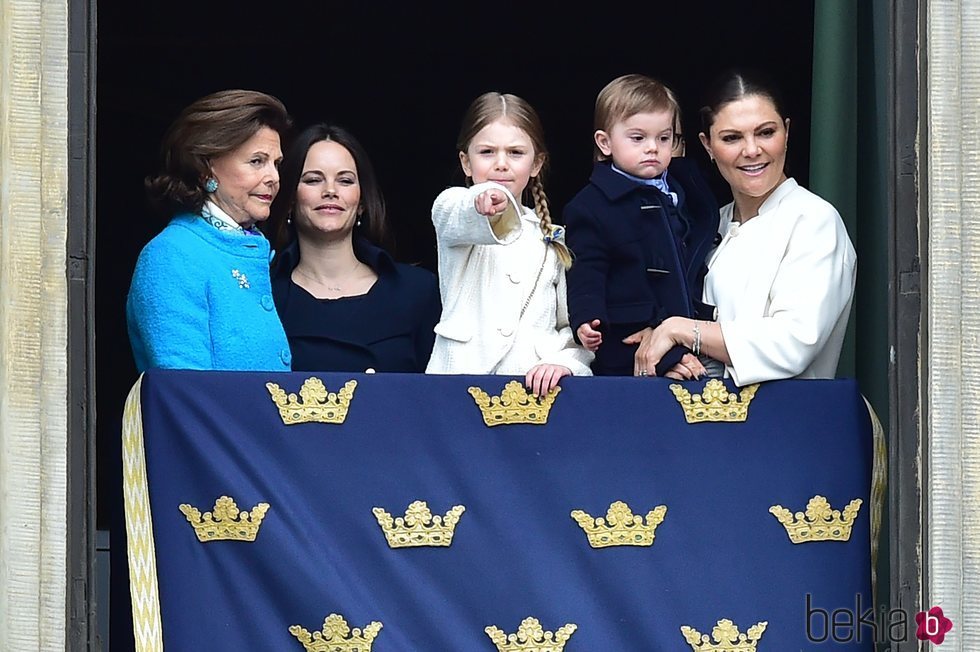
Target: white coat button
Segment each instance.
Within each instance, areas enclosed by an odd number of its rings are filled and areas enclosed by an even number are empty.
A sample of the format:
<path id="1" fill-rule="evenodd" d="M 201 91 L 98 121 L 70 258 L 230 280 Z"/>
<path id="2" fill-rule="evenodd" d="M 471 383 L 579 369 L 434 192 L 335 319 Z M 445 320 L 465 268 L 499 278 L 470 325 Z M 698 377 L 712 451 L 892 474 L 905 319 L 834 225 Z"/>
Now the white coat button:
<path id="1" fill-rule="evenodd" d="M 739 223 L 733 222 L 730 227 L 729 232 L 729 236 L 734 237 L 738 236 L 739 232 Z"/>

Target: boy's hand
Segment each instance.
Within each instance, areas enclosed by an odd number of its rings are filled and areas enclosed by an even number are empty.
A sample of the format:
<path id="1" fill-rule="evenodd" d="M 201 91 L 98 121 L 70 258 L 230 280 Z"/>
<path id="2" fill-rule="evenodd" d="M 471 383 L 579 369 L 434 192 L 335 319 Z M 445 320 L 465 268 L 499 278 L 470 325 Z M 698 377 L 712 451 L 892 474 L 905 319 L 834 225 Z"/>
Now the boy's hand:
<path id="1" fill-rule="evenodd" d="M 479 194 L 475 199 L 474 204 L 475 210 L 481 215 L 488 217 L 492 217 L 501 213 L 507 208 L 508 199 L 504 193 L 495 189 L 491 189 Z"/>
<path id="2" fill-rule="evenodd" d="M 600 320 L 596 319 L 590 322 L 582 323 L 577 330 L 577 335 L 584 348 L 592 352 L 596 351 L 602 343 L 602 333 L 597 330 L 600 325 Z"/>
<path id="3" fill-rule="evenodd" d="M 526 386 L 531 389 L 533 395 L 540 397 L 543 396 L 554 388 L 562 377 L 572 375 L 571 369 L 560 365 L 542 363 L 534 366 L 526 373 Z"/>

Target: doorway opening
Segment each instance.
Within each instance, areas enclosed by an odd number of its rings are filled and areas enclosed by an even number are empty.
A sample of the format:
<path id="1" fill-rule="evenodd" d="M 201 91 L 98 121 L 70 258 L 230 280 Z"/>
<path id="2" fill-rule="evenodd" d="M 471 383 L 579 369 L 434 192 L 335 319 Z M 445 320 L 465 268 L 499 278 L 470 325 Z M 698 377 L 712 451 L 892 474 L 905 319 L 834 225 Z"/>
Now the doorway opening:
<path id="1" fill-rule="evenodd" d="M 811 75 L 813 58 L 813 2 L 758 1 L 748 5 L 719 0 L 690 3 L 619 3 L 577 6 L 536 3 L 457 4 L 448 9 L 417 3 L 281 3 L 274 5 L 247 0 L 237 3 L 174 2 L 137 4 L 103 3 L 98 6 L 95 320 L 97 409 L 97 529 L 108 533 L 113 573 L 109 601 L 112 649 L 131 649 L 132 637 L 125 563 L 125 531 L 122 518 L 120 433 L 123 402 L 137 376 L 126 331 L 124 302 L 139 250 L 165 225 L 147 209 L 142 180 L 156 170 L 160 142 L 167 127 L 183 107 L 203 95 L 230 87 L 265 91 L 282 99 L 300 128 L 316 121 L 337 122 L 355 134 L 372 157 L 388 207 L 398 259 L 436 270 L 435 240 L 429 216 L 432 199 L 446 186 L 461 181 L 454 144 L 462 115 L 471 100 L 487 90 L 515 93 L 527 99 L 541 115 L 551 156 L 550 172 L 544 181 L 558 223 L 562 207 L 586 182 L 591 169 L 593 108 L 596 92 L 618 75 L 637 71 L 662 80 L 680 96 L 688 155 L 701 165 L 723 204 L 728 190 L 698 144 L 698 109 L 704 85 L 725 67 L 748 66 L 765 69 L 782 88 L 794 128 L 788 163 L 795 179 L 808 186 Z"/>

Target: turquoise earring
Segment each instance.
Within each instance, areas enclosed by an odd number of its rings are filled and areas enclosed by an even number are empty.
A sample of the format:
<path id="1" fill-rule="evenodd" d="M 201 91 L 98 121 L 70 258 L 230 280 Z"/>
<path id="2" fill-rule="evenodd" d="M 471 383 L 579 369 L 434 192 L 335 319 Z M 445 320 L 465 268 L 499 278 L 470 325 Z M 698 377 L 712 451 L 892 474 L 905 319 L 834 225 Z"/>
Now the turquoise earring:
<path id="1" fill-rule="evenodd" d="M 219 185 L 217 180 L 213 177 L 208 177 L 205 181 L 204 188 L 207 193 L 213 193 L 217 190 Z"/>

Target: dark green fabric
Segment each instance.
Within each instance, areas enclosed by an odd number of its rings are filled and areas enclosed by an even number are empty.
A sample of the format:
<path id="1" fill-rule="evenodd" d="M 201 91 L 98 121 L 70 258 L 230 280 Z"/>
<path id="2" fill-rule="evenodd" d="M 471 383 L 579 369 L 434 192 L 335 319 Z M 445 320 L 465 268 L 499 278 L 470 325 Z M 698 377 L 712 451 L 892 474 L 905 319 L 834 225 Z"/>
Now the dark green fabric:
<path id="1" fill-rule="evenodd" d="M 810 188 L 838 208 L 858 253 L 858 279 L 851 320 L 837 375 L 857 377 L 865 394 L 880 414 L 887 414 L 888 311 L 887 306 L 888 269 L 887 262 L 887 179 L 888 127 L 891 107 L 887 104 L 887 76 L 891 54 L 887 46 L 887 4 L 881 0 L 857 3 L 846 0 L 815 0 L 810 166 Z"/>
<path id="2" fill-rule="evenodd" d="M 891 137 L 892 107 L 888 101 L 888 76 L 893 62 L 889 31 L 891 11 L 887 1 L 815 0 L 810 179 L 811 189 L 835 205 L 842 216 L 857 250 L 858 276 L 850 323 L 837 375 L 857 377 L 861 390 L 877 412 L 887 432 L 889 408 L 888 382 L 889 338 L 888 284 L 889 280 L 888 249 L 889 144 Z M 877 601 L 888 601 L 888 536 L 881 537 L 878 559 Z M 888 533 L 887 507 L 883 515 L 882 532 Z"/>
<path id="3" fill-rule="evenodd" d="M 858 240 L 856 223 L 857 209 L 857 114 L 858 110 L 857 55 L 858 27 L 854 3 L 849 0 L 817 0 L 814 9 L 814 42 L 811 121 L 810 189 L 833 204 L 841 215 L 856 248 Z M 838 370 L 839 376 L 855 376 L 855 320 L 853 311 Z M 790 147 L 793 129 L 790 125 Z M 859 274 L 861 269 L 861 260 L 859 256 Z"/>

